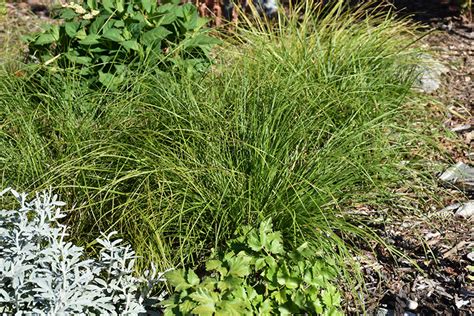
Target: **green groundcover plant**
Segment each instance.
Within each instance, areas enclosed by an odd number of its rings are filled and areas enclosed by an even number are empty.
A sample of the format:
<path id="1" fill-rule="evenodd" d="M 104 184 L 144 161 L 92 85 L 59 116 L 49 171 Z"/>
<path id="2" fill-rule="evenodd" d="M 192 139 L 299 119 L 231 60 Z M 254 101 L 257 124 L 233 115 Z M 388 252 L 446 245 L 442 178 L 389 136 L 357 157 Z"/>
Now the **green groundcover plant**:
<path id="1" fill-rule="evenodd" d="M 286 315 L 307 313 L 311 315 L 343 315 L 340 311 L 341 297 L 337 289 L 332 283 L 336 275 L 333 262 L 315 259 L 306 242 L 292 252 L 284 248 L 281 233 L 274 230 L 270 219 L 261 223 L 259 229 L 252 229 L 247 226 L 242 227 L 241 236 L 229 242 L 227 251 L 218 253 L 206 263 L 207 276 L 201 278 L 192 270 L 174 270 L 167 273 L 166 278 L 176 291 L 171 298 L 163 303 L 166 308 L 165 315 L 187 315 L 191 314 L 206 315 Z"/>
<path id="2" fill-rule="evenodd" d="M 209 64 L 209 52 L 217 40 L 207 35 L 203 27 L 206 23 L 205 19 L 199 17 L 195 6 L 191 4 L 179 5 L 179 1 L 167 1 L 158 6 L 155 0 L 88 0 L 83 2 L 71 2 L 54 11 L 56 23 L 45 25 L 42 31 L 25 37 L 29 45 L 30 60 L 40 61 L 45 68 L 53 72 L 61 70 L 75 71 L 93 84 L 98 82 L 106 87 L 115 88 L 122 83 L 129 70 L 143 67 L 143 64 L 160 65 L 162 70 L 177 64 L 195 70 L 204 70 Z"/>

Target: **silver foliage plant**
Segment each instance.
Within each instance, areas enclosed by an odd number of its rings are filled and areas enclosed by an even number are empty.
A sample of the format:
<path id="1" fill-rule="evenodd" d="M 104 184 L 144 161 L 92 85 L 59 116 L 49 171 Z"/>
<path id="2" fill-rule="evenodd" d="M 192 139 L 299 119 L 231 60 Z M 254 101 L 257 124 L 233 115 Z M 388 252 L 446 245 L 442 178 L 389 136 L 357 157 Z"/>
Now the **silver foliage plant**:
<path id="1" fill-rule="evenodd" d="M 27 201 L 27 194 L 17 192 L 9 188 L 0 193 L 0 197 L 8 192 L 12 193 L 21 205 L 16 210 L 0 210 L 0 314 L 4 314 L 75 315 L 103 314 L 110 315 L 134 315 L 145 312 L 145 304 L 152 287 L 158 282 L 162 281 L 163 273 L 157 273 L 154 268 L 140 277 L 134 277 L 133 268 L 136 257 L 134 251 L 120 239 L 112 239 L 114 232 L 96 240 L 101 246 L 98 259 L 84 259 L 83 249 L 67 241 L 67 227 L 57 221 L 66 215 L 59 209 L 66 204 L 57 200 L 57 196 L 47 192 L 39 193 L 32 201 Z"/>

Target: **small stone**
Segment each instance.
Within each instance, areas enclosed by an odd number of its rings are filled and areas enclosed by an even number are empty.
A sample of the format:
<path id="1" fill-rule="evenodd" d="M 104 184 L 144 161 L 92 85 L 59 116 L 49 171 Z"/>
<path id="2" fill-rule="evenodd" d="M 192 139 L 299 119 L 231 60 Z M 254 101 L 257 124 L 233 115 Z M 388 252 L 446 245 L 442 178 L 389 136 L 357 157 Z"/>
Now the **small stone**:
<path id="1" fill-rule="evenodd" d="M 451 129 L 452 132 L 461 133 L 470 131 L 474 129 L 474 126 L 470 124 L 465 124 L 461 125 L 458 125 L 452 128 Z"/>
<path id="2" fill-rule="evenodd" d="M 455 303 L 456 307 L 459 309 L 466 305 L 467 305 L 471 302 L 468 300 L 456 300 Z"/>
<path id="3" fill-rule="evenodd" d="M 474 140 L 474 131 L 472 131 L 470 132 L 465 134 L 465 141 L 468 145 L 469 144 Z"/>
<path id="4" fill-rule="evenodd" d="M 471 253 L 467 254 L 467 258 L 471 261 L 474 262 L 474 252 L 469 252 Z"/>
<path id="5" fill-rule="evenodd" d="M 432 233 L 430 232 L 425 235 L 425 240 L 428 240 L 439 237 L 440 236 L 442 235 L 438 232 Z"/>
<path id="6" fill-rule="evenodd" d="M 375 316 L 394 316 L 395 314 L 393 310 L 391 310 L 384 308 L 378 308 L 378 309 L 375 314 Z"/>
<path id="7" fill-rule="evenodd" d="M 449 71 L 447 67 L 438 61 L 434 60 L 433 57 L 427 54 L 421 54 L 420 56 L 422 60 L 421 64 L 418 67 L 418 79 L 415 85 L 415 89 L 425 93 L 431 93 L 439 89 L 441 85 L 441 76 Z"/>
<path id="8" fill-rule="evenodd" d="M 465 203 L 459 208 L 455 214 L 455 216 L 467 219 L 473 216 L 474 214 L 474 201 L 470 201 L 466 203 Z"/>
<path id="9" fill-rule="evenodd" d="M 412 300 L 408 300 L 407 303 L 407 308 L 411 310 L 416 310 L 418 308 L 418 304 L 417 302 Z"/>
<path id="10" fill-rule="evenodd" d="M 474 191 L 474 168 L 467 165 L 462 162 L 458 162 L 457 164 L 449 168 L 440 176 L 440 180 L 449 183 L 456 185 L 459 188 L 466 191 Z"/>
<path id="11" fill-rule="evenodd" d="M 463 205 L 460 203 L 456 203 L 451 205 L 450 205 L 444 208 L 440 211 L 442 213 L 451 211 L 452 212 L 453 212 L 460 208 Z"/>

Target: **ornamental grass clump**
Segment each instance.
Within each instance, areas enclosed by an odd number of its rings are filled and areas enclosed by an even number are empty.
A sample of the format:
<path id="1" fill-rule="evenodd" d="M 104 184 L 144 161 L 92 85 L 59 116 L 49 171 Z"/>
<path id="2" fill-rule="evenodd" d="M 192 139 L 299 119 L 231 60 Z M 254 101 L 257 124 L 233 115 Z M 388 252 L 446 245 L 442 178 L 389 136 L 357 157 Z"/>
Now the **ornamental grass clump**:
<path id="1" fill-rule="evenodd" d="M 424 140 L 415 128 L 414 110 L 424 113 L 411 89 L 418 51 L 409 47 L 413 40 L 410 25 L 385 14 L 371 15 L 366 11 L 348 12 L 337 7 L 321 16 L 316 12 L 299 12 L 268 27 L 248 26 L 225 38 L 226 46 L 216 52 L 216 63 L 204 77 L 189 76 L 184 72 L 157 75 L 153 67 L 125 77 L 122 88 L 113 91 L 88 89 L 78 76 L 69 73 L 47 76 L 40 82 L 0 72 L 0 166 L 3 184 L 37 190 L 53 186 L 69 204 L 76 203 L 76 208 L 70 213 L 71 235 L 79 245 L 87 246 L 101 232 L 118 231 L 142 258 L 137 262 L 144 270 L 150 261 L 158 263 L 160 271 L 179 266 L 197 267 L 211 254 L 211 248 L 220 249 L 244 225 L 257 226 L 266 219 L 272 218 L 275 229 L 281 231 L 290 248 L 296 248 L 305 241 L 314 253 L 335 259 L 337 266 L 348 267 L 350 240 L 355 236 L 363 237 L 370 247 L 381 239 L 361 221 L 360 212 L 346 212 L 362 205 L 373 205 L 375 209 L 387 208 L 393 202 L 410 208 L 413 203 L 395 189 L 405 186 L 419 193 L 414 180 L 420 173 L 416 159 L 410 154 L 423 146 Z"/>
<path id="2" fill-rule="evenodd" d="M 67 314 L 82 315 L 88 314 L 131 315 L 146 311 L 144 303 L 152 287 L 160 280 L 161 274 L 154 271 L 145 277 L 134 277 L 135 254 L 131 247 L 123 244 L 121 239 L 112 239 L 114 232 L 103 236 L 96 241 L 100 246 L 99 259 L 85 258 L 82 247 L 78 247 L 67 241 L 67 227 L 58 222 L 66 216 L 59 208 L 66 204 L 58 200 L 56 195 L 46 192 L 37 195 L 33 200 L 29 201 L 26 194 L 22 194 L 6 188 L 0 195 L 11 192 L 20 204 L 18 209 L 0 210 L 0 312 L 8 314 L 31 313 L 53 315 Z"/>

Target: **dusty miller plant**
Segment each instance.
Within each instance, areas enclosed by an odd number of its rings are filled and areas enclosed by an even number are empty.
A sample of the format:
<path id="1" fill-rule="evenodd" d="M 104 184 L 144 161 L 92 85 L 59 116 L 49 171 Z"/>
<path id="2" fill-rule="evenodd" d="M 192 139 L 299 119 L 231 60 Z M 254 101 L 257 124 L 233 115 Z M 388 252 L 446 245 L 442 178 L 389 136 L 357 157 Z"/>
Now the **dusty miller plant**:
<path id="1" fill-rule="evenodd" d="M 60 207 L 66 205 L 49 192 L 38 193 L 32 201 L 27 201 L 27 194 L 5 189 L 0 196 L 10 191 L 20 204 L 18 209 L 0 211 L 0 314 L 24 314 L 25 312 L 44 315 L 62 315 L 67 314 L 80 315 L 91 314 L 124 315 L 145 312 L 145 301 L 155 283 L 161 281 L 161 274 L 152 269 L 140 277 L 134 277 L 133 270 L 136 256 L 130 246 L 123 244 L 121 239 L 112 239 L 114 232 L 96 240 L 101 246 L 98 259 L 84 258 L 83 248 L 78 247 L 67 241 L 67 227 L 57 221 L 65 216 Z"/>

